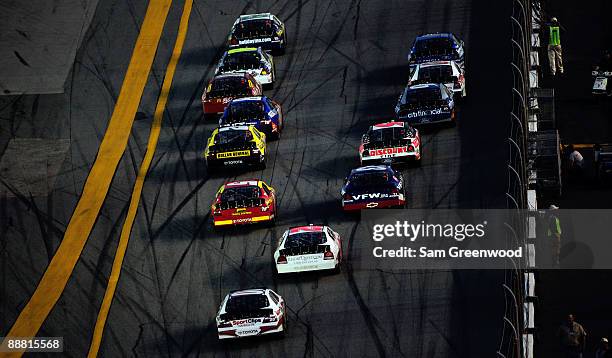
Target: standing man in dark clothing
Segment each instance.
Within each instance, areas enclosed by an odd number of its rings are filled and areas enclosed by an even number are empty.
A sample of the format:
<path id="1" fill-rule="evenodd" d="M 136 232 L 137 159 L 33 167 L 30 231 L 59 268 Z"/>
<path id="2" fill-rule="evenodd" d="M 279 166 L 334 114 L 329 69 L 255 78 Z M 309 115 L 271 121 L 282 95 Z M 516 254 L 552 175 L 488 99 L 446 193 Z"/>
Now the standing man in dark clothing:
<path id="1" fill-rule="evenodd" d="M 585 349 L 586 339 L 587 334 L 583 327 L 579 323 L 575 322 L 573 314 L 569 314 L 567 317 L 566 322 L 559 327 L 559 335 L 561 348 L 565 358 L 583 358 L 583 353 Z"/>

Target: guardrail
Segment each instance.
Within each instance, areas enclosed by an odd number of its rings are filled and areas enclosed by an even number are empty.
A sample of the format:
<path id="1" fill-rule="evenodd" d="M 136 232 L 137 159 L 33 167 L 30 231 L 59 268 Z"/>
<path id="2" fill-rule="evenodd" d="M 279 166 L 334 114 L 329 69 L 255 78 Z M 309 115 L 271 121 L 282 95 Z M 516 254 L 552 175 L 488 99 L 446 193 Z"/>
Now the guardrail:
<path id="1" fill-rule="evenodd" d="M 510 65 L 512 73 L 513 85 L 511 90 L 512 106 L 509 115 L 507 178 L 506 196 L 508 209 L 516 209 L 516 215 L 507 223 L 508 231 L 508 242 L 523 247 L 528 253 L 528 219 L 524 214 L 529 205 L 527 165 L 530 100 L 532 81 L 531 70 L 533 9 L 531 0 L 514 0 L 510 20 L 512 28 L 511 44 L 512 50 L 512 59 Z M 529 330 L 529 323 L 533 321 L 533 305 L 526 299 L 529 295 L 532 279 L 526 270 L 529 266 L 528 260 L 511 261 L 513 265 L 505 271 L 504 282 L 501 287 L 505 297 L 505 309 L 503 317 L 503 327 L 497 352 L 498 357 L 513 357 L 520 358 L 532 356 L 532 339 L 526 335 Z"/>

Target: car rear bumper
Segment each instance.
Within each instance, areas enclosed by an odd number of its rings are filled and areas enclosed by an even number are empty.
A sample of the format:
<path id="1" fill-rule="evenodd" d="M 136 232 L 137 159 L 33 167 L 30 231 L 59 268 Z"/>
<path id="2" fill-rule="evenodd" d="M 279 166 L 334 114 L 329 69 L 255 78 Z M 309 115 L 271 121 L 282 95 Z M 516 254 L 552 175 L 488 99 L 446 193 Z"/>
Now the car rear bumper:
<path id="1" fill-rule="evenodd" d="M 253 224 L 261 222 L 268 222 L 274 219 L 275 213 L 273 212 L 267 215 L 256 215 L 245 217 L 233 218 L 226 216 L 213 216 L 213 223 L 215 227 L 234 225 Z"/>
<path id="2" fill-rule="evenodd" d="M 361 161 L 362 165 L 369 165 L 381 163 L 391 163 L 389 164 L 398 163 L 406 163 L 415 161 L 420 160 L 421 156 L 420 152 L 412 152 L 405 155 L 400 155 L 387 158 L 373 157 L 361 157 Z"/>
<path id="3" fill-rule="evenodd" d="M 252 154 L 248 156 L 234 157 L 217 159 L 210 156 L 206 158 L 207 165 L 209 168 L 214 167 L 233 167 L 248 166 L 257 165 L 262 162 L 262 156 L 259 154 Z"/>
<path id="4" fill-rule="evenodd" d="M 367 202 L 365 201 L 357 203 L 348 203 L 342 202 L 342 206 L 344 211 L 354 211 L 364 209 L 375 209 L 373 208 L 379 209 L 399 206 L 403 206 L 405 203 L 405 199 L 396 198 L 396 199 L 383 200 L 375 201 L 371 201 Z"/>
<path id="5" fill-rule="evenodd" d="M 327 270 L 331 270 L 335 268 L 338 263 L 336 259 L 331 259 L 329 260 L 322 260 L 319 262 L 303 265 L 297 265 L 289 263 L 285 264 L 276 264 L 277 273 L 282 274 L 313 271 Z"/>
<path id="6" fill-rule="evenodd" d="M 254 329 L 253 328 L 254 332 L 250 334 L 241 334 L 240 331 L 235 328 L 231 328 L 223 329 L 218 328 L 218 337 L 220 340 L 225 339 L 230 339 L 252 337 L 283 332 L 284 330 L 283 324 L 285 320 L 281 318 L 277 323 L 263 324 Z"/>

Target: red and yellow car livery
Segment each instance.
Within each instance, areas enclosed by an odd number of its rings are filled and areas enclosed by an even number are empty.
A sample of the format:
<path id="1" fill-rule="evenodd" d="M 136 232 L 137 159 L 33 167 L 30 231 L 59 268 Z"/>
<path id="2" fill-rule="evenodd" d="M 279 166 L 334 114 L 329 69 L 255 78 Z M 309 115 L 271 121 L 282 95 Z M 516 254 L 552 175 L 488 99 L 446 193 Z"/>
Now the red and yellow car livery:
<path id="1" fill-rule="evenodd" d="M 253 179 L 248 180 L 229 182 L 221 186 L 217 192 L 216 197 L 211 207 L 211 212 L 213 219 L 213 223 L 215 227 L 246 224 L 261 222 L 274 222 L 276 214 L 276 205 L 275 190 L 264 182 L 260 180 Z"/>
<path id="2" fill-rule="evenodd" d="M 250 74 L 246 73 L 234 73 L 219 75 L 215 76 L 208 84 L 202 96 L 202 102 L 204 114 L 208 116 L 213 115 L 219 115 L 223 113 L 225 108 L 230 101 L 236 98 L 255 96 L 261 96 L 263 92 L 261 84 Z"/>

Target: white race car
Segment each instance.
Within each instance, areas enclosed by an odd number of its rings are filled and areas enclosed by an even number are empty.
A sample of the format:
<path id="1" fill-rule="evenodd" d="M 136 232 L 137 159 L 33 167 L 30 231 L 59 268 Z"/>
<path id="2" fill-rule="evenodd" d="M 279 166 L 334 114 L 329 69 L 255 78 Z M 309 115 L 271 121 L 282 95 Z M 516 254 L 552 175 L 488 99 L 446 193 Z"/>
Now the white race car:
<path id="1" fill-rule="evenodd" d="M 321 270 L 334 270 L 338 271 L 343 258 L 342 251 L 342 243 L 340 235 L 328 227 L 323 226 L 308 225 L 304 226 L 291 228 L 284 233 L 280 241 L 280 243 L 274 255 L 276 265 L 277 273 L 282 274 L 286 273 Z"/>
<path id="2" fill-rule="evenodd" d="M 216 70 L 215 75 L 230 73 L 237 73 L 246 72 L 250 74 L 266 89 L 272 89 L 275 78 L 275 69 L 272 55 L 259 48 L 237 48 L 228 50 L 222 57 L 219 62 Z"/>
<path id="3" fill-rule="evenodd" d="M 287 329 L 287 322 L 285 302 L 282 297 L 270 289 L 264 288 L 255 288 L 230 292 L 221 303 L 216 319 L 219 340 L 220 339 L 238 338 L 245 337 L 276 333 L 285 334 Z"/>
<path id="4" fill-rule="evenodd" d="M 455 99 L 463 98 L 467 96 L 464 70 L 454 61 L 434 61 L 415 65 L 413 68 L 408 85 L 431 83 L 443 83 L 447 88 L 453 92 Z"/>

